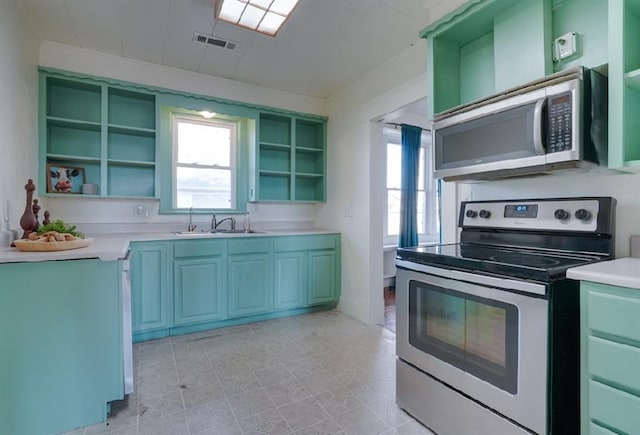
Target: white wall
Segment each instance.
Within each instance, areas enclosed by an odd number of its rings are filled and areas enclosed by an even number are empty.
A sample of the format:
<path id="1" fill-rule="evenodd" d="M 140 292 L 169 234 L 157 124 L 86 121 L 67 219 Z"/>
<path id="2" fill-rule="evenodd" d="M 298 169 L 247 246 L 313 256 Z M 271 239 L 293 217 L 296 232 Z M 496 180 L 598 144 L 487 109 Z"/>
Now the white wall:
<path id="1" fill-rule="evenodd" d="M 37 79 L 38 41 L 30 30 L 22 4 L 13 0 L 1 0 L 0 5 L 0 78 L 0 160 L 0 205 L 7 199 L 9 203 L 10 227 L 19 229 L 19 220 L 25 208 L 25 193 L 24 186 L 30 177 L 37 183 L 37 96 Z M 4 219 L 4 215 L 0 207 L 0 219 Z"/>
<path id="2" fill-rule="evenodd" d="M 326 115 L 325 101 L 320 99 L 230 80 L 134 60 L 51 42 L 45 41 L 40 46 L 39 61 L 41 66 L 49 67 L 183 91 L 198 94 L 301 112 Z M 59 218 L 78 224 L 81 230 L 100 231 L 100 224 L 108 224 L 111 228 L 117 223 L 128 224 L 124 229 L 129 230 L 136 225 L 181 222 L 187 222 L 187 216 L 158 215 L 158 200 L 91 199 L 90 198 L 42 198 L 43 207 L 49 210 L 53 218 Z M 317 206 L 306 204 L 260 204 L 250 206 L 252 224 L 258 227 L 276 228 L 281 224 L 296 224 L 302 227 L 314 227 Z M 149 216 L 136 216 L 134 211 L 139 204 L 149 208 Z M 201 216 L 201 229 L 210 217 Z M 320 223 L 319 227 L 326 227 Z"/>
<path id="3" fill-rule="evenodd" d="M 339 307 L 343 312 L 367 323 L 380 323 L 383 319 L 383 257 L 382 224 L 385 182 L 382 176 L 384 165 L 384 144 L 381 125 L 371 122 L 389 112 L 424 97 L 427 89 L 425 73 L 426 51 L 422 44 L 416 44 L 371 72 L 359 80 L 328 99 L 328 112 L 330 120 L 328 130 L 328 203 L 321 208 L 318 220 L 342 232 L 342 294 Z"/>
<path id="4" fill-rule="evenodd" d="M 585 196 L 612 196 L 617 199 L 616 216 L 616 257 L 630 256 L 630 235 L 640 234 L 640 174 L 623 174 L 611 171 L 597 170 L 591 172 L 567 175 L 555 175 L 516 179 L 511 179 L 465 185 L 470 191 L 470 199 L 476 200 L 495 199 L 514 199 Z"/>

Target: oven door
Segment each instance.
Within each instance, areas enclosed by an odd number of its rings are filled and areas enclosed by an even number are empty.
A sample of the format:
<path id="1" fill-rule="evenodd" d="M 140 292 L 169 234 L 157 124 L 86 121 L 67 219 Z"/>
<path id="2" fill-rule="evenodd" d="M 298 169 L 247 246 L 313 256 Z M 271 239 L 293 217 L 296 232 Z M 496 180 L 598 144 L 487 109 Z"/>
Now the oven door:
<path id="1" fill-rule="evenodd" d="M 400 261 L 396 279 L 397 329 L 396 337 L 398 357 L 448 386 L 537 433 L 546 433 L 548 302 L 545 298 L 546 286 L 514 280 L 503 279 Z"/>

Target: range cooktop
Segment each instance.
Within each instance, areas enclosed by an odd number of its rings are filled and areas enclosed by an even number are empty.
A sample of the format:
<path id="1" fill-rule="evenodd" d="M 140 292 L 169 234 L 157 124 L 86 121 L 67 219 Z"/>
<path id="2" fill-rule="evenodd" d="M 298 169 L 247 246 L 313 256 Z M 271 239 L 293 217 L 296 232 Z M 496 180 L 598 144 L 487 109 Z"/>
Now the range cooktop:
<path id="1" fill-rule="evenodd" d="M 500 275 L 528 280 L 548 282 L 565 278 L 566 272 L 568 268 L 603 260 L 601 255 L 589 255 L 558 251 L 553 251 L 511 247 L 461 243 L 430 246 L 423 246 L 398 249 L 397 255 L 398 259 L 428 265 L 437 265 L 465 271 L 483 272 L 494 275 Z"/>

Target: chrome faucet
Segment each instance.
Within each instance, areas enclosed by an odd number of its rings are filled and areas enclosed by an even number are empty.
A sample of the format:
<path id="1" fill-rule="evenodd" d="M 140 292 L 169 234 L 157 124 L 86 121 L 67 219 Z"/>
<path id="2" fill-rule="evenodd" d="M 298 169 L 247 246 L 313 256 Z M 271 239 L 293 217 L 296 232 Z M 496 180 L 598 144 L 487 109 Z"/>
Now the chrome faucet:
<path id="1" fill-rule="evenodd" d="M 197 227 L 197 225 L 194 225 L 193 222 L 193 207 L 190 207 L 189 218 L 188 232 L 193 232 Z"/>
<path id="2" fill-rule="evenodd" d="M 235 219 L 232 217 L 228 217 L 218 221 L 216 219 L 215 213 L 212 218 L 212 230 L 216 230 L 220 224 L 221 224 L 226 221 L 230 221 L 230 229 L 231 231 L 235 231 L 235 227 L 236 223 Z"/>

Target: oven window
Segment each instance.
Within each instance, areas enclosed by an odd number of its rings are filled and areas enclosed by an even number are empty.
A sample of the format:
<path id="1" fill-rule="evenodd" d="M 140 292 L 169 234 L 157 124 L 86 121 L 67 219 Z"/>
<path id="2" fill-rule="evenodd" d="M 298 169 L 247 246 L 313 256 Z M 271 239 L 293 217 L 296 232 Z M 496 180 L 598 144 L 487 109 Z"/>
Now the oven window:
<path id="1" fill-rule="evenodd" d="M 411 345 L 492 384 L 497 387 L 513 394 L 517 393 L 518 317 L 518 310 L 515 305 L 463 293 L 415 281 L 410 281 L 409 290 L 409 341 Z"/>

